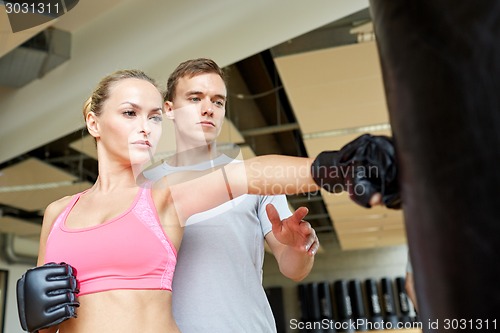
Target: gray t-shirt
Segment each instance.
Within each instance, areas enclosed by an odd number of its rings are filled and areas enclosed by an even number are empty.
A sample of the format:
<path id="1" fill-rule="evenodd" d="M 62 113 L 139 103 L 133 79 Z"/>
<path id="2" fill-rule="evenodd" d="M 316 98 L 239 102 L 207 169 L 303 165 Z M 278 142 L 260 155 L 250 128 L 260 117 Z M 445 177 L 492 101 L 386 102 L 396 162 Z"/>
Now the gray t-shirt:
<path id="1" fill-rule="evenodd" d="M 204 332 L 227 333 L 241 332 L 256 333 L 277 332 L 273 315 L 262 284 L 262 269 L 264 258 L 264 236 L 272 229 L 265 210 L 267 204 L 272 203 L 277 209 L 282 219 L 291 215 L 285 196 L 268 196 L 244 195 L 208 211 L 194 215 L 187 221 L 183 239 L 178 255 L 176 269 L 173 282 L 173 314 L 182 333 Z M 203 169 L 223 163 L 233 163 L 227 156 L 223 155 L 214 160 L 185 169 Z M 163 175 L 178 169 L 163 164 Z"/>

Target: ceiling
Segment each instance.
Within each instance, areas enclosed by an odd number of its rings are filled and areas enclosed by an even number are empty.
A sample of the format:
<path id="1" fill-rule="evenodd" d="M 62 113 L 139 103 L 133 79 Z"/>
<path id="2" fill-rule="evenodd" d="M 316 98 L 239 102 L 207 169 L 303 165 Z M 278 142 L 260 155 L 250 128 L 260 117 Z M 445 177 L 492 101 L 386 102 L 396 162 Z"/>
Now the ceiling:
<path id="1" fill-rule="evenodd" d="M 350 0 L 318 0 L 313 2 L 281 0 L 270 1 L 212 0 L 209 7 L 205 1 L 195 0 L 172 3 L 168 1 L 87 0 L 80 2 L 69 12 L 57 19 L 21 32 L 12 33 L 5 11 L 0 11 L 0 77 L 3 69 L 24 75 L 33 59 L 16 55 L 2 70 L 2 63 L 11 55 L 35 44 L 47 44 L 48 53 L 60 61 L 35 73 L 31 82 L 17 87 L 0 84 L 0 233 L 10 233 L 24 239 L 38 240 L 43 209 L 53 200 L 87 188 L 95 179 L 97 171 L 93 141 L 84 135 L 80 110 L 83 102 L 101 77 L 117 69 L 140 68 L 165 83 L 168 75 L 180 61 L 196 57 L 211 57 L 229 72 L 229 94 L 226 124 L 219 142 L 238 144 L 245 157 L 274 153 L 297 156 L 314 156 L 321 151 L 337 149 L 362 133 L 390 134 L 378 57 L 369 16 L 368 1 Z M 402 213 L 380 207 L 365 209 L 355 205 L 344 195 L 324 193 L 288 197 L 292 207 L 307 206 L 311 212 L 307 218 L 319 233 L 333 233 L 338 237 L 341 247 L 346 250 L 402 244 L 406 242 Z M 173 132 L 167 128 L 159 152 L 171 152 L 174 148 Z M 10 79 L 13 84 L 20 74 Z"/>

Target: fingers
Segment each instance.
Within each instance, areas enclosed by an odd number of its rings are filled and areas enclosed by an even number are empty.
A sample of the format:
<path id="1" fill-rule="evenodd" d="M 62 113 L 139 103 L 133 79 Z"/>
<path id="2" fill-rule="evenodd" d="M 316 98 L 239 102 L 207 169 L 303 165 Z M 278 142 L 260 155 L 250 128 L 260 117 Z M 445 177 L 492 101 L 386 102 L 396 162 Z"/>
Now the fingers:
<path id="1" fill-rule="evenodd" d="M 305 217 L 308 213 L 308 208 L 304 207 L 298 207 L 300 208 L 296 209 L 292 216 L 293 216 L 294 220 L 298 221 L 296 222 L 301 222 Z"/>
<path id="2" fill-rule="evenodd" d="M 277 210 L 272 204 L 267 204 L 266 207 L 266 212 L 269 219 L 271 223 L 272 230 L 275 235 L 276 236 L 280 234 L 281 234 L 283 225 L 281 219 Z"/>
<path id="3" fill-rule="evenodd" d="M 286 245 L 292 246 L 305 252 L 310 256 L 314 256 L 317 252 L 319 248 L 319 241 L 314 230 L 309 222 L 303 220 L 308 213 L 308 208 L 304 207 L 300 207 L 288 218 L 280 220 L 279 214 L 276 209 L 271 203 L 266 206 L 266 212 L 270 221 L 271 221 L 273 232 L 278 241 Z"/>
<path id="4" fill-rule="evenodd" d="M 266 212 L 268 217 L 272 224 L 274 224 L 281 221 L 279 214 L 275 207 L 271 204 L 267 204 L 266 207 Z"/>
<path id="5" fill-rule="evenodd" d="M 311 235 L 310 240 L 306 246 L 307 254 L 311 256 L 314 256 L 317 252 L 319 248 L 320 244 L 319 245 L 319 240 L 314 231 L 313 229 L 313 233 Z"/>
<path id="6" fill-rule="evenodd" d="M 299 207 L 291 216 L 283 220 L 284 221 L 286 220 L 288 223 L 293 222 L 297 224 L 299 224 L 305 217 L 308 213 L 308 208 L 304 207 Z M 278 212 L 275 207 L 271 204 L 267 204 L 266 207 L 266 212 L 270 221 L 274 224 L 282 221 L 281 220 L 281 219 Z"/>
<path id="7" fill-rule="evenodd" d="M 309 222 L 305 221 L 301 221 L 300 224 L 301 231 L 303 235 L 307 237 L 305 241 L 304 248 L 305 251 L 310 255 L 314 255 L 317 251 L 319 247 L 319 241 L 316 234 L 315 230 L 312 227 Z"/>
<path id="8" fill-rule="evenodd" d="M 313 237 L 315 234 L 314 235 L 314 230 L 309 222 L 302 220 L 303 221 L 299 221 L 299 226 L 301 230 L 300 231 L 305 235 L 309 235 L 309 237 Z M 312 243 L 313 239 L 310 239 L 311 243 Z"/>

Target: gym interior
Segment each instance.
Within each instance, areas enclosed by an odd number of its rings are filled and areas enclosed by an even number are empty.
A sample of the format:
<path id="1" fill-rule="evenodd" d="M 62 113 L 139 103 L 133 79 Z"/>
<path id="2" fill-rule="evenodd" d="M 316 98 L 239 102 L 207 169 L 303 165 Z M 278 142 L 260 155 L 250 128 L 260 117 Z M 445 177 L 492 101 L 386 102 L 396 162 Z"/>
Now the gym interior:
<path id="1" fill-rule="evenodd" d="M 237 146 L 245 158 L 267 154 L 314 156 L 325 150 L 336 150 L 363 133 L 392 136 L 392 130 L 372 12 L 369 0 L 267 1 L 234 1 L 212 0 L 209 8 L 198 0 L 180 2 L 96 0 L 81 1 L 65 14 L 14 34 L 2 0 L 0 7 L 0 332 L 21 333 L 16 305 L 16 281 L 29 268 L 35 265 L 44 208 L 51 202 L 89 187 L 96 179 L 96 151 L 91 137 L 86 135 L 80 109 L 97 79 L 114 70 L 133 67 L 143 69 L 162 84 L 180 61 L 195 57 L 210 57 L 226 68 L 229 74 L 225 127 L 218 141 L 220 145 Z M 304 205 L 310 210 L 306 219 L 315 229 L 321 244 L 312 271 L 303 281 L 294 282 L 283 277 L 272 255 L 266 252 L 263 273 L 263 284 L 275 316 L 278 332 L 333 332 L 332 327 L 312 327 L 321 322 L 342 322 L 381 315 L 384 319 L 409 324 L 398 327 L 409 332 L 431 331 L 428 321 L 423 326 L 411 325 L 419 319 L 403 288 L 410 250 L 404 211 L 378 207 L 367 209 L 354 204 L 345 193 L 334 194 L 322 192 L 287 197 L 292 210 Z M 172 131 L 163 133 L 161 152 L 171 152 L 176 148 Z M 419 255 L 417 268 L 425 260 Z M 379 305 L 371 303 L 378 297 Z M 380 313 L 372 312 L 378 305 Z"/>

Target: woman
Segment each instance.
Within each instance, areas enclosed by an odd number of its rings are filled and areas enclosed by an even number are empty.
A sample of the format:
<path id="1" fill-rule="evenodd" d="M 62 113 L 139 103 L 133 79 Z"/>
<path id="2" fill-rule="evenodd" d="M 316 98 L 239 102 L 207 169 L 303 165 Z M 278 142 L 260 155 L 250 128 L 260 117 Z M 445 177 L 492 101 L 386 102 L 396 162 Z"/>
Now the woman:
<path id="1" fill-rule="evenodd" d="M 88 132 L 96 139 L 99 175 L 95 183 L 90 189 L 70 197 L 63 198 L 49 205 L 45 212 L 40 242 L 38 266 L 51 262 L 66 262 L 78 270 L 77 277 L 80 283 L 78 298 L 80 306 L 77 310 L 78 318 L 65 321 L 40 332 L 78 333 L 99 332 L 179 332 L 171 312 L 171 284 L 176 261 L 176 254 L 182 239 L 184 221 L 192 214 L 209 209 L 242 194 L 288 194 L 320 190 L 309 173 L 313 159 L 281 156 L 266 156 L 253 158 L 242 163 L 232 164 L 206 174 L 190 172 L 168 176 L 154 183 L 138 181 L 141 170 L 149 161 L 160 139 L 162 127 L 162 97 L 153 80 L 140 71 L 126 70 L 113 73 L 102 80 L 83 109 Z M 377 196 L 371 203 L 380 201 Z"/>

